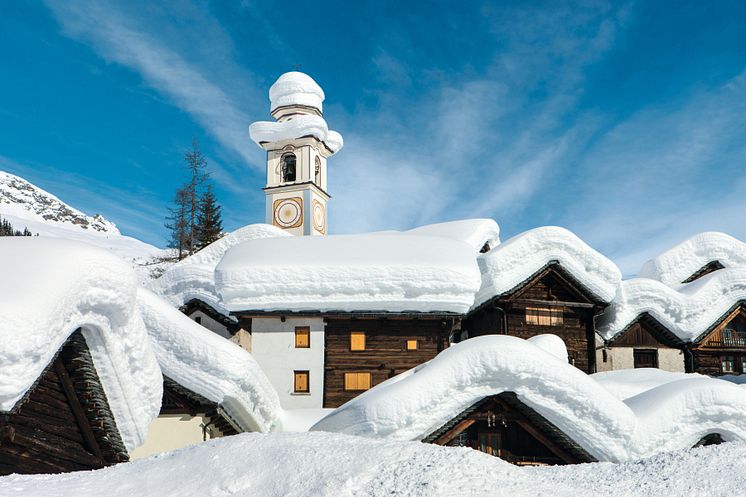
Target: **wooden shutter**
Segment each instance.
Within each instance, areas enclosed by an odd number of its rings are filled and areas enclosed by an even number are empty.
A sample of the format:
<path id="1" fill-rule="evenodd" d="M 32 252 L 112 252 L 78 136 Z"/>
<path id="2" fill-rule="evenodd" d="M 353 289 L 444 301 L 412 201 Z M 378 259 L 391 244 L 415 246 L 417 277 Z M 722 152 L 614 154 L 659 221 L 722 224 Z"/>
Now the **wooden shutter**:
<path id="1" fill-rule="evenodd" d="M 367 390 L 371 388 L 371 373 L 345 373 L 344 380 L 345 386 L 345 390 L 350 391 L 360 391 Z"/>
<path id="2" fill-rule="evenodd" d="M 310 348 L 310 327 L 295 327 L 295 348 Z"/>
<path id="3" fill-rule="evenodd" d="M 350 351 L 364 351 L 366 348 L 366 337 L 365 332 L 352 331 L 350 335 Z"/>
<path id="4" fill-rule="evenodd" d="M 634 359 L 634 368 L 658 368 L 658 354 L 657 349 L 648 350 L 636 349 L 633 351 Z"/>
<path id="5" fill-rule="evenodd" d="M 309 386 L 309 371 L 294 371 L 294 393 L 307 393 L 310 391 Z"/>
<path id="6" fill-rule="evenodd" d="M 526 306 L 526 325 L 551 326 L 559 326 L 563 325 L 563 319 L 564 307 L 544 307 Z"/>
<path id="7" fill-rule="evenodd" d="M 418 342 L 416 339 L 406 340 L 406 350 L 417 350 L 418 346 Z"/>

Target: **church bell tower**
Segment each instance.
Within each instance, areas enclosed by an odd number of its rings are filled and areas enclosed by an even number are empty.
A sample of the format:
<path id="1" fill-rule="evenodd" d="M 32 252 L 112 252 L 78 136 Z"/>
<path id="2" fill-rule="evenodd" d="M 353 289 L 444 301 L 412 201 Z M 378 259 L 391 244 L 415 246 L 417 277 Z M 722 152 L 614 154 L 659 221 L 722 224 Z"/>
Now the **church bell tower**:
<path id="1" fill-rule="evenodd" d="M 262 121 L 253 123 L 249 129 L 250 138 L 267 152 L 266 215 L 266 222 L 279 227 L 295 235 L 325 235 L 327 231 L 327 204 L 330 198 L 327 192 L 327 159 L 343 148 L 343 139 L 339 133 L 329 130 L 323 115 L 322 103 L 325 97 L 323 91 L 315 81 L 306 74 L 294 71 L 283 74 L 270 88 L 271 114 L 275 121 L 271 122 Z"/>

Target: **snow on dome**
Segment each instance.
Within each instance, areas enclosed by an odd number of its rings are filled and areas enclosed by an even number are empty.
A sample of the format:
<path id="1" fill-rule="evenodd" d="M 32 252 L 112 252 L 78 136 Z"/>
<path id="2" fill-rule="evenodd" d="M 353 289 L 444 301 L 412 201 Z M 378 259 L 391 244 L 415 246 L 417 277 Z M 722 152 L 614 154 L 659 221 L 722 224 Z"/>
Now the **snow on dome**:
<path id="1" fill-rule="evenodd" d="M 74 331 L 81 328 L 123 441 L 129 451 L 144 442 L 149 422 L 159 414 L 162 390 L 161 373 L 140 315 L 136 311 L 137 280 L 132 268 L 122 260 L 106 251 L 83 243 L 68 240 L 36 237 L 0 237 L 0 258 L 3 262 L 3 275 L 0 287 L 0 363 L 2 367 L 0 378 L 0 410 L 8 411 L 24 396 Z"/>
<path id="2" fill-rule="evenodd" d="M 554 334 L 541 334 L 529 338 L 526 340 L 539 348 L 565 362 L 568 360 L 568 354 L 566 346 L 563 340 L 558 336 Z"/>
<path id="3" fill-rule="evenodd" d="M 659 452 L 689 448 L 708 434 L 719 433 L 727 440 L 746 441 L 746 390 L 730 383 L 706 377 L 685 379 L 664 384 L 623 401 L 618 399 L 592 378 L 573 366 L 525 340 L 504 334 L 473 338 L 452 346 L 424 365 L 405 373 L 404 379 L 383 382 L 348 402 L 317 423 L 312 429 L 369 437 L 405 440 L 421 440 L 482 399 L 505 392 L 514 392 L 522 402 L 532 408 L 599 460 L 621 461 L 650 456 Z"/>
<path id="4" fill-rule="evenodd" d="M 220 405 L 229 416 L 245 431 L 268 432 L 277 425 L 281 410 L 278 396 L 265 374 L 251 355 L 239 346 L 205 329 L 174 308 L 167 302 L 145 289 L 138 291 L 138 307 L 143 317 L 159 363 L 164 375 L 192 391 Z"/>
<path id="5" fill-rule="evenodd" d="M 548 226 L 533 229 L 520 234 L 499 245 L 478 258 L 483 281 L 475 302 L 477 306 L 496 296 L 509 292 L 552 261 L 556 261 L 592 293 L 601 300 L 608 302 L 614 298 L 621 279 L 621 272 L 615 264 L 604 256 L 590 247 L 570 231 L 560 227 Z"/>
<path id="6" fill-rule="evenodd" d="M 214 270 L 227 250 L 243 241 L 262 238 L 287 237 L 292 236 L 278 227 L 266 224 L 252 224 L 238 229 L 226 235 L 189 257 L 172 266 L 160 277 L 150 284 L 150 289 L 177 307 L 184 305 L 194 298 L 209 305 L 219 312 L 228 315 L 228 311 L 224 307 L 215 289 L 214 276 Z"/>
<path id="7" fill-rule="evenodd" d="M 281 75 L 274 84 L 270 87 L 269 94 L 272 112 L 279 107 L 298 105 L 312 107 L 322 111 L 322 103 L 325 98 L 324 92 L 321 88 L 311 77 L 304 73 L 295 71 L 291 71 Z"/>
<path id="8" fill-rule="evenodd" d="M 259 147 L 264 143 L 273 143 L 286 140 L 291 140 L 308 136 L 313 136 L 324 143 L 332 154 L 336 153 L 343 147 L 344 143 L 342 136 L 336 131 L 329 130 L 326 122 L 322 117 L 314 115 L 299 115 L 282 122 L 260 121 L 252 123 L 249 128 L 249 136 Z"/>
<path id="9" fill-rule="evenodd" d="M 637 276 L 657 280 L 671 287 L 678 287 L 684 281 L 706 265 L 716 261 L 726 267 L 746 267 L 746 243 L 721 232 L 705 232 L 696 235 L 676 245 L 645 263 L 640 270 Z"/>
<path id="10" fill-rule="evenodd" d="M 294 237 L 245 241 L 229 250 L 215 270 L 216 287 L 226 308 L 231 311 L 251 310 L 318 311 L 445 312 L 466 313 L 473 301 L 473 295 L 479 286 L 480 278 L 472 247 L 465 243 L 440 237 L 403 235 L 394 236 L 364 234 L 360 235 L 336 235 L 321 237 Z"/>
<path id="11" fill-rule="evenodd" d="M 623 281 L 618 295 L 597 321 L 597 328 L 602 337 L 609 340 L 620 333 L 639 316 L 645 311 L 683 341 L 693 341 L 706 331 L 740 301 L 746 300 L 746 267 L 720 269 L 688 284 L 672 288 L 656 280 L 645 278 L 637 278 Z"/>
<path id="12" fill-rule="evenodd" d="M 403 232 L 407 234 L 417 235 L 440 236 L 457 240 L 470 244 L 474 248 L 475 252 L 479 252 L 486 244 L 492 249 L 500 243 L 499 235 L 500 231 L 498 224 L 492 219 L 466 219 L 454 221 L 432 224 L 419 227 Z"/>

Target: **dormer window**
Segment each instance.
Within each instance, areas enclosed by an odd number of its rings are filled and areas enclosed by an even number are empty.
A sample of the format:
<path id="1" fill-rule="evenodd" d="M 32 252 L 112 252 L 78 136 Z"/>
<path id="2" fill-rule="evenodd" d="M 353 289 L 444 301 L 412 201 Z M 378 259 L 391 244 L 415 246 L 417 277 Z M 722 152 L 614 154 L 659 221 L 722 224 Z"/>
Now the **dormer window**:
<path id="1" fill-rule="evenodd" d="M 282 157 L 282 182 L 296 182 L 296 155 L 292 154 L 287 154 Z"/>

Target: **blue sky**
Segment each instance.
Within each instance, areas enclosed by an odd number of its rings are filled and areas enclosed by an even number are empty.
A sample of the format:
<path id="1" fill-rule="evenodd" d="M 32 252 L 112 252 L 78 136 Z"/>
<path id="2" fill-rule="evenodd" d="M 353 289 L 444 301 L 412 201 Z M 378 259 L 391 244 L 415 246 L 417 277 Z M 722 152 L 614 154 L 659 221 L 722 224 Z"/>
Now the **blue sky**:
<path id="1" fill-rule="evenodd" d="M 24 177 L 88 213 L 101 213 L 118 224 L 123 232 L 161 246 L 164 242 L 163 218 L 173 192 L 183 179 L 182 156 L 194 136 L 207 154 L 228 229 L 263 220 L 264 153 L 248 139 L 247 125 L 269 117 L 268 86 L 297 63 L 324 88 L 326 121 L 345 137 L 345 148 L 329 162 L 330 230 L 337 233 L 401 228 L 465 217 L 494 217 L 506 238 L 532 227 L 553 224 L 569 228 L 632 274 L 646 258 L 696 232 L 715 229 L 746 238 L 746 2 L 729 2 L 297 2 L 231 1 L 117 2 L 62 1 L 5 3 L 0 14 L 0 168 Z"/>

